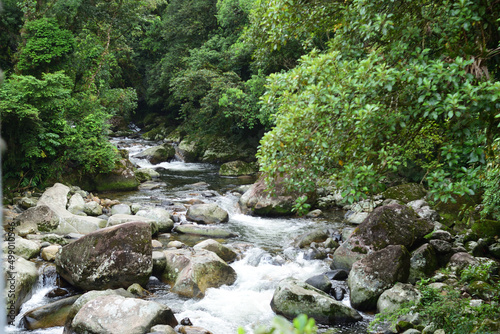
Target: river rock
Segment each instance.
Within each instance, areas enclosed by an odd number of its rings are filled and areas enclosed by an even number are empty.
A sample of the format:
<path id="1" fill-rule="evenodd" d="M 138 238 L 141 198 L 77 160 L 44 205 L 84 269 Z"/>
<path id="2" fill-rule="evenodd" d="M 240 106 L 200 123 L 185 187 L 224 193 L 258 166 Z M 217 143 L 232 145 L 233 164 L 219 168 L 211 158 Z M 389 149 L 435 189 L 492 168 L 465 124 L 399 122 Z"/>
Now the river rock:
<path id="1" fill-rule="evenodd" d="M 7 312 L 9 321 L 13 321 L 15 316 L 17 315 L 21 306 L 31 295 L 32 288 L 38 279 L 39 274 L 35 264 L 18 256 L 9 254 L 8 256 L 4 255 L 4 273 L 6 288 L 5 292 Z"/>
<path id="2" fill-rule="evenodd" d="M 100 296 L 86 303 L 77 313 L 72 322 L 70 330 L 75 333 L 112 334 L 141 334 L 148 333 L 151 327 L 160 324 L 165 324 L 174 327 L 178 324 L 171 310 L 165 305 L 160 304 L 156 302 L 118 296 Z"/>
<path id="3" fill-rule="evenodd" d="M 21 236 L 31 233 L 46 232 L 50 232 L 58 234 L 76 233 L 87 234 L 105 226 L 107 221 L 98 218 L 75 215 L 66 210 L 67 201 L 67 196 L 69 192 L 69 187 L 59 183 L 45 190 L 45 191 L 39 200 L 37 206 L 27 210 L 16 218 L 15 222 L 19 225 L 17 228 Z"/>
<path id="4" fill-rule="evenodd" d="M 288 278 L 279 282 L 272 299 L 271 303 L 271 307 L 274 312 L 291 320 L 301 314 L 305 314 L 315 319 L 317 323 L 324 324 L 336 324 L 340 322 L 355 322 L 362 319 L 361 315 L 355 310 L 336 300 L 324 292 L 306 283 L 297 280 L 293 278 Z"/>
<path id="5" fill-rule="evenodd" d="M 137 212 L 136 215 L 155 220 L 159 233 L 166 233 L 171 232 L 174 225 L 174 223 L 171 217 L 171 213 L 163 208 L 150 208 L 148 209 L 142 209 Z"/>
<path id="6" fill-rule="evenodd" d="M 121 296 L 127 298 L 134 298 L 135 296 L 129 292 L 122 288 L 117 289 L 110 289 L 98 291 L 96 290 L 87 292 L 79 297 L 72 305 L 68 313 L 64 326 L 65 326 L 63 334 L 70 334 L 70 330 L 73 319 L 78 312 L 85 304 L 94 299 L 98 297 L 105 296 Z"/>
<path id="7" fill-rule="evenodd" d="M 3 254 L 14 254 L 19 256 L 27 260 L 36 257 L 40 252 L 40 244 L 34 241 L 29 240 L 19 237 L 15 237 L 9 236 L 3 243 Z"/>
<path id="8" fill-rule="evenodd" d="M 319 275 L 317 275 L 310 278 L 304 282 L 324 292 L 328 293 L 332 287 L 332 284 L 330 280 L 327 275 L 323 274 Z"/>
<path id="9" fill-rule="evenodd" d="M 195 326 L 180 326 L 179 329 L 179 333 L 184 334 L 213 334 L 213 333 L 201 327 Z"/>
<path id="10" fill-rule="evenodd" d="M 120 204 L 112 205 L 110 213 L 111 216 L 119 214 L 126 215 L 130 215 L 132 214 L 130 206 L 127 204 L 123 204 L 124 203 Z"/>
<path id="11" fill-rule="evenodd" d="M 186 217 L 188 220 L 199 223 L 208 224 L 226 223 L 229 219 L 229 216 L 227 212 L 221 208 L 215 203 L 210 203 L 208 204 L 197 204 L 193 205 L 187 210 Z"/>
<path id="12" fill-rule="evenodd" d="M 172 285 L 171 291 L 180 295 L 191 298 L 200 298 L 204 296 L 206 290 L 213 287 L 217 288 L 223 285 L 231 285 L 236 281 L 237 275 L 233 268 L 228 265 L 219 257 L 214 252 L 203 250 L 172 249 L 164 251 L 167 263 L 165 271 L 162 277 L 163 281 Z"/>
<path id="13" fill-rule="evenodd" d="M 84 213 L 90 216 L 95 216 L 95 217 L 99 216 L 103 214 L 103 208 L 100 204 L 95 201 L 90 201 L 85 203 L 83 210 Z"/>
<path id="14" fill-rule="evenodd" d="M 71 197 L 69 201 L 67 210 L 71 213 L 79 215 L 81 215 L 84 211 L 85 202 L 83 198 L 79 193 L 74 193 Z"/>
<path id="15" fill-rule="evenodd" d="M 414 251 L 412 252 L 410 262 L 410 272 L 408 280 L 412 284 L 416 283 L 420 279 L 432 276 L 434 272 L 438 267 L 438 262 L 435 251 L 433 246 L 429 244 L 424 244 Z"/>
<path id="16" fill-rule="evenodd" d="M 236 160 L 222 164 L 219 171 L 219 175 L 224 176 L 236 176 L 251 175 L 255 174 L 258 170 L 254 164 L 245 162 L 240 160 Z"/>
<path id="17" fill-rule="evenodd" d="M 166 266 L 166 257 L 163 251 L 153 251 L 152 256 L 153 266 L 152 275 L 156 276 L 157 277 L 161 277 L 161 276 L 165 270 Z"/>
<path id="18" fill-rule="evenodd" d="M 214 226 L 202 226 L 191 224 L 182 224 L 184 225 L 179 225 L 174 228 L 174 231 L 179 233 L 195 235 L 204 236 L 212 238 L 229 238 L 237 236 L 237 235 L 233 233 L 223 229 L 218 228 Z"/>
<path id="19" fill-rule="evenodd" d="M 95 189 L 100 192 L 113 191 L 126 191 L 137 190 L 140 183 L 137 179 L 134 172 L 134 167 L 132 163 L 124 156 L 128 156 L 128 152 L 125 151 L 122 157 L 116 162 L 113 170 L 109 173 L 104 174 L 102 173 L 98 174 L 94 179 Z"/>
<path id="20" fill-rule="evenodd" d="M 155 220 L 140 216 L 135 215 L 121 214 L 115 214 L 108 219 L 107 223 L 107 227 L 115 226 L 120 225 L 125 223 L 136 222 L 141 222 L 146 223 L 150 226 L 151 234 L 152 235 L 156 234 L 158 232 L 158 228 L 157 224 Z"/>
<path id="21" fill-rule="evenodd" d="M 188 139 L 183 139 L 179 144 L 177 150 L 178 153 L 181 158 L 184 162 L 194 162 L 198 161 L 202 152 L 201 151 L 200 145 L 196 142 Z"/>
<path id="22" fill-rule="evenodd" d="M 64 326 L 65 323 L 70 310 L 75 301 L 81 296 L 77 295 L 59 300 L 39 307 L 29 311 L 23 317 L 24 324 L 26 329 L 31 330 L 47 328 L 59 326 Z"/>
<path id="23" fill-rule="evenodd" d="M 400 245 L 391 245 L 381 250 L 373 252 L 362 259 L 354 263 L 348 277 L 348 285 L 350 289 L 350 300 L 353 307 L 359 310 L 375 310 L 379 296 L 387 289 L 397 282 L 404 282 L 408 279 L 410 264 L 410 255 L 404 246 Z"/>
<path id="24" fill-rule="evenodd" d="M 272 196 L 265 191 L 266 187 L 263 179 L 259 179 L 256 183 L 251 186 L 239 199 L 239 204 L 242 212 L 246 214 L 254 214 L 262 216 L 280 216 L 292 214 L 292 211 L 295 201 L 293 197 L 280 195 L 276 196 Z"/>
<path id="25" fill-rule="evenodd" d="M 155 179 L 160 177 L 160 174 L 155 170 L 151 168 L 146 168 L 145 167 L 137 169 L 137 172 L 140 173 L 148 175 L 150 179 Z"/>
<path id="26" fill-rule="evenodd" d="M 397 186 L 391 187 L 382 193 L 382 196 L 387 199 L 392 199 L 407 203 L 417 200 L 421 199 L 427 195 L 427 192 L 423 186 L 419 184 L 413 183 L 409 183 L 403 184 Z"/>
<path id="27" fill-rule="evenodd" d="M 38 201 L 38 198 L 32 197 L 23 197 L 18 201 L 18 205 L 20 205 L 25 210 L 36 206 Z"/>
<path id="28" fill-rule="evenodd" d="M 353 263 L 361 259 L 370 253 L 384 248 L 389 245 L 403 245 L 409 248 L 423 239 L 425 235 L 432 232 L 434 226 L 431 222 L 419 218 L 412 209 L 406 206 L 395 203 L 379 207 L 374 210 L 363 223 L 356 228 L 347 240 L 336 249 L 333 256 L 333 264 L 336 268 L 349 270 Z"/>
<path id="29" fill-rule="evenodd" d="M 41 257 L 46 261 L 54 261 L 61 247 L 60 245 L 53 245 L 45 247 L 44 247 L 41 252 Z"/>
<path id="30" fill-rule="evenodd" d="M 56 260 L 57 272 L 73 285 L 86 290 L 97 290 L 122 287 L 126 288 L 134 283 L 146 284 L 152 271 L 152 261 L 151 228 L 149 224 L 141 222 L 133 222 L 106 228 L 89 234 L 62 248 Z"/>
<path id="31" fill-rule="evenodd" d="M 150 333 L 169 334 L 177 334 L 177 332 L 171 326 L 167 325 L 156 325 L 152 327 Z"/>
<path id="32" fill-rule="evenodd" d="M 297 237 L 295 241 L 294 242 L 294 246 L 300 248 L 302 248 L 309 247 L 311 243 L 315 242 L 316 243 L 321 243 L 325 241 L 330 237 L 330 233 L 327 230 L 323 229 L 315 229 L 313 230 L 305 233 Z"/>
<path id="33" fill-rule="evenodd" d="M 223 260 L 228 263 L 232 262 L 237 258 L 237 254 L 233 250 L 226 246 L 212 239 L 208 239 L 196 244 L 193 248 L 196 250 L 202 250 L 202 249 L 214 252 Z"/>
<path id="34" fill-rule="evenodd" d="M 405 284 L 398 281 L 393 287 L 383 292 L 380 296 L 377 302 L 377 312 L 382 312 L 387 311 L 392 312 L 398 310 L 404 303 L 411 302 L 417 302 L 420 300 L 421 296 L 420 292 L 411 284 Z"/>
<path id="35" fill-rule="evenodd" d="M 135 158 L 145 159 L 149 160 L 153 164 L 158 164 L 162 162 L 166 162 L 172 160 L 175 156 L 175 149 L 171 145 L 165 144 L 167 145 L 161 145 L 152 147 L 147 149 L 142 152 L 135 155 Z"/>

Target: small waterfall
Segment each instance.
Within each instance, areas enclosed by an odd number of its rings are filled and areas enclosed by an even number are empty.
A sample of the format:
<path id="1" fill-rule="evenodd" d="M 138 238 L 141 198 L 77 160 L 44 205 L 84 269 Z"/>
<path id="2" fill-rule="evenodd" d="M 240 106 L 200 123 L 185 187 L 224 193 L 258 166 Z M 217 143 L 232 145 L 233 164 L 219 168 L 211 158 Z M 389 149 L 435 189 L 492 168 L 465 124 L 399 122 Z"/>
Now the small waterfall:
<path id="1" fill-rule="evenodd" d="M 48 300 L 46 296 L 50 291 L 57 287 L 57 275 L 55 267 L 53 264 L 43 263 L 38 267 L 39 277 L 32 289 L 32 295 L 30 299 L 23 304 L 14 322 L 15 326 L 6 326 L 6 333 L 17 333 L 25 330 L 22 321 L 24 314 L 29 311 L 41 306 L 47 304 Z M 56 328 L 46 330 L 36 331 L 36 333 L 60 333 L 61 331 L 56 331 Z M 34 331 L 29 333 L 35 333 Z"/>

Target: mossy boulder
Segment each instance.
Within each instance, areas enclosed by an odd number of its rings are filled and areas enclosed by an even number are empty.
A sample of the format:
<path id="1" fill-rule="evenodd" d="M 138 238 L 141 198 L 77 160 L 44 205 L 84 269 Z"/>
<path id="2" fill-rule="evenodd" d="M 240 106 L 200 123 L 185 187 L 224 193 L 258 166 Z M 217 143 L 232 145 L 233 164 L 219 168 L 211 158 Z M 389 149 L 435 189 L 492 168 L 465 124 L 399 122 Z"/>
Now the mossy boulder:
<path id="1" fill-rule="evenodd" d="M 237 176 L 252 175 L 257 173 L 258 169 L 254 163 L 248 163 L 240 160 L 236 160 L 222 164 L 219 171 L 219 175 L 224 176 Z"/>
<path id="2" fill-rule="evenodd" d="M 478 238 L 482 238 L 492 240 L 496 238 L 500 237 L 500 221 L 484 219 L 482 219 L 475 222 L 471 227 L 472 232 L 476 234 Z"/>
<path id="3" fill-rule="evenodd" d="M 361 259 L 371 252 L 380 250 L 390 245 L 403 245 L 409 249 L 418 244 L 428 234 L 433 230 L 434 224 L 427 220 L 419 218 L 413 210 L 406 206 L 394 203 L 376 208 L 353 232 L 348 239 L 337 248 L 333 256 L 333 263 L 336 268 L 341 269 L 350 269 L 353 263 Z"/>
<path id="4" fill-rule="evenodd" d="M 177 150 L 182 160 L 186 162 L 195 162 L 199 161 L 202 154 L 203 153 L 202 148 L 199 142 L 191 139 L 183 139 L 179 144 Z"/>
<path id="5" fill-rule="evenodd" d="M 427 192 L 423 186 L 419 184 L 413 183 L 406 183 L 408 184 L 403 184 L 389 188 L 382 193 L 382 196 L 387 199 L 392 199 L 400 201 L 406 203 L 420 199 L 426 196 Z"/>
<path id="6" fill-rule="evenodd" d="M 324 324 L 336 324 L 344 322 L 355 322 L 362 319 L 361 315 L 355 310 L 336 300 L 324 292 L 304 282 L 292 278 L 288 278 L 280 281 L 274 293 L 271 303 L 271 307 L 274 312 L 291 320 L 301 314 L 305 314 L 315 319 L 317 323 Z"/>
<path id="7" fill-rule="evenodd" d="M 277 195 L 273 196 L 266 192 L 266 187 L 263 179 L 261 178 L 248 189 L 239 199 L 239 205 L 243 213 L 248 214 L 253 214 L 261 216 L 282 216 L 291 215 L 293 207 L 295 203 L 295 198 L 290 195 Z"/>
<path id="8" fill-rule="evenodd" d="M 134 283 L 146 284 L 152 271 L 152 265 L 151 227 L 149 223 L 136 222 L 128 223 L 102 229 L 89 234 L 62 248 L 55 262 L 58 273 L 73 285 L 85 290 L 99 290 L 113 288 L 126 288 Z"/>
<path id="9" fill-rule="evenodd" d="M 111 172 L 103 174 L 103 173 L 96 175 L 94 179 L 95 186 L 89 189 L 94 189 L 100 192 L 111 191 L 125 191 L 136 190 L 140 183 L 137 179 L 134 172 L 134 167 L 132 163 L 126 158 L 121 158 L 116 162 L 115 167 Z"/>
<path id="10" fill-rule="evenodd" d="M 152 147 L 145 150 L 139 153 L 134 156 L 135 158 L 146 159 L 153 164 L 158 164 L 162 162 L 167 162 L 171 160 L 175 157 L 175 151 L 174 147 L 168 144 L 164 144 L 166 145 L 161 145 Z"/>
<path id="11" fill-rule="evenodd" d="M 206 224 L 212 224 L 223 223 L 228 222 L 229 216 L 227 212 L 221 208 L 215 203 L 209 203 L 207 204 L 196 204 L 189 207 L 187 211 L 186 216 L 187 220 L 199 223 Z"/>

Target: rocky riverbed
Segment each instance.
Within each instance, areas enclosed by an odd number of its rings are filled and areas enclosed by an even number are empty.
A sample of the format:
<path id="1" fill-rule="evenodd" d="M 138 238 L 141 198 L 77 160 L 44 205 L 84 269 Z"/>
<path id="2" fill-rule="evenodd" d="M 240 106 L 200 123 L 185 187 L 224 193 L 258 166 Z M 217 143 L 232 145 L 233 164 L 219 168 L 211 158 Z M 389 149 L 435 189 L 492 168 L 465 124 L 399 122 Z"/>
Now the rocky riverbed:
<path id="1" fill-rule="evenodd" d="M 439 213 L 427 204 L 425 191 L 414 185 L 400 186 L 375 198 L 340 208 L 338 194 L 328 193 L 319 200 L 324 208 L 337 206 L 336 210 L 315 211 L 305 218 L 265 218 L 257 214 L 275 215 L 286 213 L 290 198 L 269 199 L 261 192 L 259 184 L 240 185 L 253 181 L 248 178 L 220 178 L 217 166 L 175 161 L 159 161 L 150 162 L 147 154 L 133 158 L 135 154 L 147 151 L 144 145 L 128 141 L 121 141 L 131 154 L 131 160 L 147 175 L 138 191 L 123 193 L 93 194 L 75 187 L 55 184 L 40 194 L 21 196 L 4 209 L 7 231 L 4 253 L 17 272 L 7 304 L 12 305 L 13 325 L 7 328 L 8 333 L 29 330 L 75 333 L 235 333 L 240 326 L 251 332 L 259 325 L 268 325 L 276 314 L 292 319 L 303 312 L 315 318 L 321 329 L 342 333 L 364 333 L 373 313 L 398 308 L 404 301 L 421 298 L 413 285 L 422 279 L 433 277 L 435 282 L 464 290 L 477 303 L 492 302 L 486 285 L 478 293 L 453 283 L 465 266 L 487 264 L 493 276 L 498 273 L 499 244 L 495 237 L 482 236 L 472 232 L 458 234 L 444 225 Z M 440 329 L 413 318 L 409 326 L 420 333 L 434 333 Z M 437 271 L 446 267 L 446 276 Z M 43 300 L 38 304 L 33 297 Z"/>

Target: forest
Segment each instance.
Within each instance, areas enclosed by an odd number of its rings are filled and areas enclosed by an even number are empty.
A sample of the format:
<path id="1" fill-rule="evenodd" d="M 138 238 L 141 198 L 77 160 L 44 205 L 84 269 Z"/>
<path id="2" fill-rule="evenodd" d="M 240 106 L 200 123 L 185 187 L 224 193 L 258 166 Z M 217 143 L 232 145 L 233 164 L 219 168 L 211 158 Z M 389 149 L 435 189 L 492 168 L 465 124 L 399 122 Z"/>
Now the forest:
<path id="1" fill-rule="evenodd" d="M 0 89 L 1 134 L 7 145 L 2 164 L 4 182 L 20 189 L 39 186 L 68 172 L 90 175 L 109 172 L 114 166 L 119 153 L 108 141 L 109 121 L 118 116 L 142 126 L 152 120 L 170 131 L 178 131 L 187 137 L 210 135 L 224 136 L 235 141 L 250 137 L 260 140 L 257 157 L 261 172 L 269 189 L 295 194 L 297 213 L 307 212 L 319 187 L 335 186 L 350 203 L 384 190 L 390 178 L 396 174 L 426 186 L 436 202 L 454 202 L 458 196 L 480 196 L 481 214 L 500 219 L 500 179 L 500 2 L 493 0 L 384 0 L 380 1 L 356 0 L 100 0 L 3 0 L 0 21 L 0 67 L 3 71 L 3 83 Z"/>

